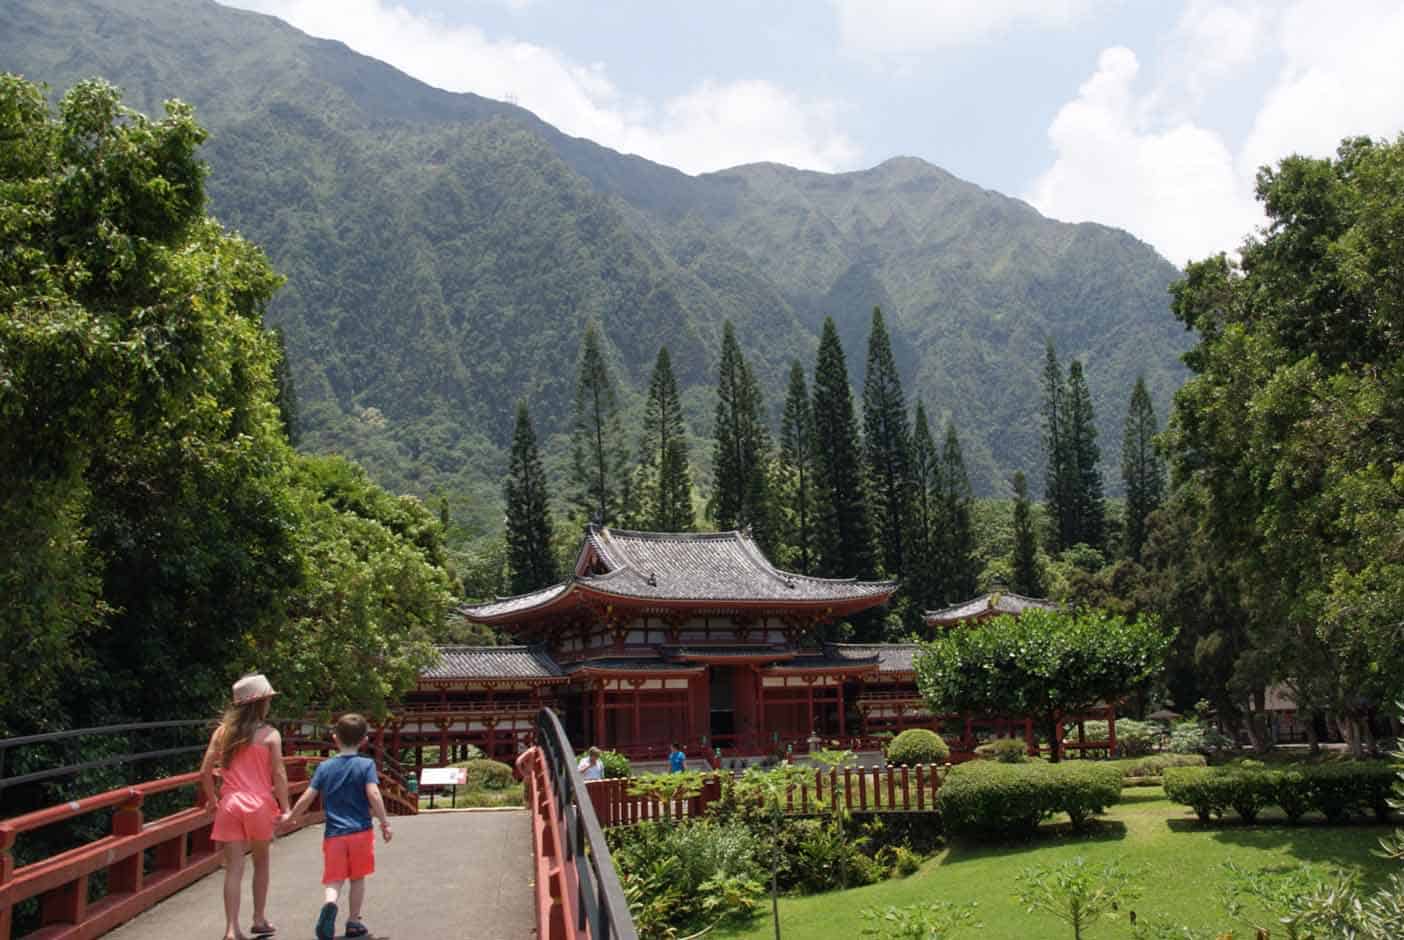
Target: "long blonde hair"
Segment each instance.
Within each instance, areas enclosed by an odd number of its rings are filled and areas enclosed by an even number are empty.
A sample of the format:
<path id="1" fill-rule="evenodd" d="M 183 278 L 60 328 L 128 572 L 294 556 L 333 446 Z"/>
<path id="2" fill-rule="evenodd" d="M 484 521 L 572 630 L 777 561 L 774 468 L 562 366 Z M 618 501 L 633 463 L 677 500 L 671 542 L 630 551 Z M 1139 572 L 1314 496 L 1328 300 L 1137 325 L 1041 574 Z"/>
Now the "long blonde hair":
<path id="1" fill-rule="evenodd" d="M 264 698 L 254 701 L 229 706 L 224 713 L 218 730 L 219 734 L 221 754 L 221 766 L 227 769 L 240 750 L 251 743 L 254 735 L 266 718 L 271 704 L 271 699 Z"/>

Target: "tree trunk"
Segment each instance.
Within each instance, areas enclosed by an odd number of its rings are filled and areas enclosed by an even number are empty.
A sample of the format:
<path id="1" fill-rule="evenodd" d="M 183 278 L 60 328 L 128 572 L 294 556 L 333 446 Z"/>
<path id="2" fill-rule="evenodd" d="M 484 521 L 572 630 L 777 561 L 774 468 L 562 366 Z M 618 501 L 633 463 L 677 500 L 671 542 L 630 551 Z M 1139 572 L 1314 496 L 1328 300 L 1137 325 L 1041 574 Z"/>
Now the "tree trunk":
<path id="1" fill-rule="evenodd" d="M 1364 744 L 1366 752 L 1370 757 L 1377 757 L 1379 753 L 1378 744 L 1374 731 L 1373 721 L 1374 717 L 1373 712 L 1368 712 L 1361 718 L 1361 722 L 1364 734 Z"/>
<path id="2" fill-rule="evenodd" d="M 1049 759 L 1051 763 L 1059 763 L 1061 759 L 1061 736 L 1060 722 L 1056 716 L 1049 716 Z"/>
<path id="3" fill-rule="evenodd" d="M 1309 746 L 1309 753 L 1314 756 L 1320 754 L 1320 743 L 1316 728 L 1315 715 L 1308 715 L 1308 720 L 1304 722 L 1307 737 Z M 1299 721 L 1301 714 L 1299 713 Z"/>
<path id="4" fill-rule="evenodd" d="M 1359 759 L 1363 757 L 1363 753 L 1360 730 L 1357 720 L 1354 716 L 1348 716 L 1341 721 L 1351 753 L 1354 758 Z"/>

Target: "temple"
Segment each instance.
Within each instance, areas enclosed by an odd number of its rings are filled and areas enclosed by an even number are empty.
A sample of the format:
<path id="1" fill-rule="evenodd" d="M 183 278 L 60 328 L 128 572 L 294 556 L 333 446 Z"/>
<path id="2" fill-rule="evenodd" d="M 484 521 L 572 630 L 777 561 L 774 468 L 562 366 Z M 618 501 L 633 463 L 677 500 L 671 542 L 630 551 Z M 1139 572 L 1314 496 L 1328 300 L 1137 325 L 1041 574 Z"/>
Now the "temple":
<path id="1" fill-rule="evenodd" d="M 852 644 L 820 642 L 818 627 L 887 603 L 898 586 L 895 582 L 816 578 L 774 568 L 747 532 L 667 533 L 627 531 L 588 525 L 570 578 L 526 594 L 461 608 L 462 617 L 511 635 L 519 646 L 440 647 L 438 658 L 380 732 L 381 742 L 401 754 L 412 748 L 421 767 L 425 746 L 437 746 L 440 761 L 472 744 L 490 756 L 507 760 L 528 745 L 535 712 L 544 705 L 557 709 L 576 748 L 598 745 L 636 759 L 661 758 L 675 742 L 694 755 L 751 758 L 805 751 L 811 735 L 855 749 L 880 749 L 881 738 L 913 726 L 933 728 L 974 747 L 972 719 L 931 714 L 916 687 L 915 644 Z M 932 628 L 1048 604 L 1004 592 L 926 615 Z"/>

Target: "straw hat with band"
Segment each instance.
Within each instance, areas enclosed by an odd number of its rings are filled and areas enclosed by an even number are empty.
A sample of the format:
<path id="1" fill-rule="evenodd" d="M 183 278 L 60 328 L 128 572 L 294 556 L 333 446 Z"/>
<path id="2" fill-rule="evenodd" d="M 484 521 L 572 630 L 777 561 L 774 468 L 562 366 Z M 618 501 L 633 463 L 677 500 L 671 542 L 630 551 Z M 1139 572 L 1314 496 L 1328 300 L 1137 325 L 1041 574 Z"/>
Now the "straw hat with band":
<path id="1" fill-rule="evenodd" d="M 270 698 L 278 694 L 264 675 L 260 673 L 244 676 L 233 685 L 233 704 L 238 706 Z"/>

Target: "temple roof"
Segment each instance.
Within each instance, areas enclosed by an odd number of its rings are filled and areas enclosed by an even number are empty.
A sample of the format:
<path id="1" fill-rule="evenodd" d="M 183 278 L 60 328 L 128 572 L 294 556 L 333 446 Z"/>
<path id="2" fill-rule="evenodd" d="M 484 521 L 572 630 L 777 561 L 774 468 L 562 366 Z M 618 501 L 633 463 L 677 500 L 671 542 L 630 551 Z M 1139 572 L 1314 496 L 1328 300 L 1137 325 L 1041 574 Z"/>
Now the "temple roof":
<path id="1" fill-rule="evenodd" d="M 533 646 L 441 646 L 437 648 L 439 660 L 422 672 L 420 678 L 428 680 L 459 679 L 537 679 L 563 677 L 563 673 L 560 667 L 544 648 Z"/>
<path id="2" fill-rule="evenodd" d="M 1057 605 L 1045 599 L 1032 598 L 1006 591 L 983 594 L 966 602 L 939 610 L 927 611 L 924 616 L 925 623 L 929 626 L 954 624 L 965 620 L 1009 614 L 1017 616 L 1028 609 L 1056 609 Z"/>
<path id="3" fill-rule="evenodd" d="M 574 574 L 564 582 L 533 592 L 459 609 L 471 621 L 498 623 L 575 607 L 592 597 L 606 603 L 634 601 L 657 606 L 699 607 L 735 605 L 786 608 L 842 607 L 849 612 L 884 602 L 896 590 L 896 582 L 816 578 L 775 569 L 748 533 L 733 531 L 717 533 L 661 533 L 618 530 L 592 525 L 586 531 Z"/>
<path id="4" fill-rule="evenodd" d="M 914 671 L 914 658 L 921 645 L 912 643 L 864 644 L 847 644 L 831 643 L 826 645 L 826 649 L 833 655 L 855 661 L 864 661 L 875 658 L 878 664 L 878 671 L 885 673 L 909 673 Z"/>

